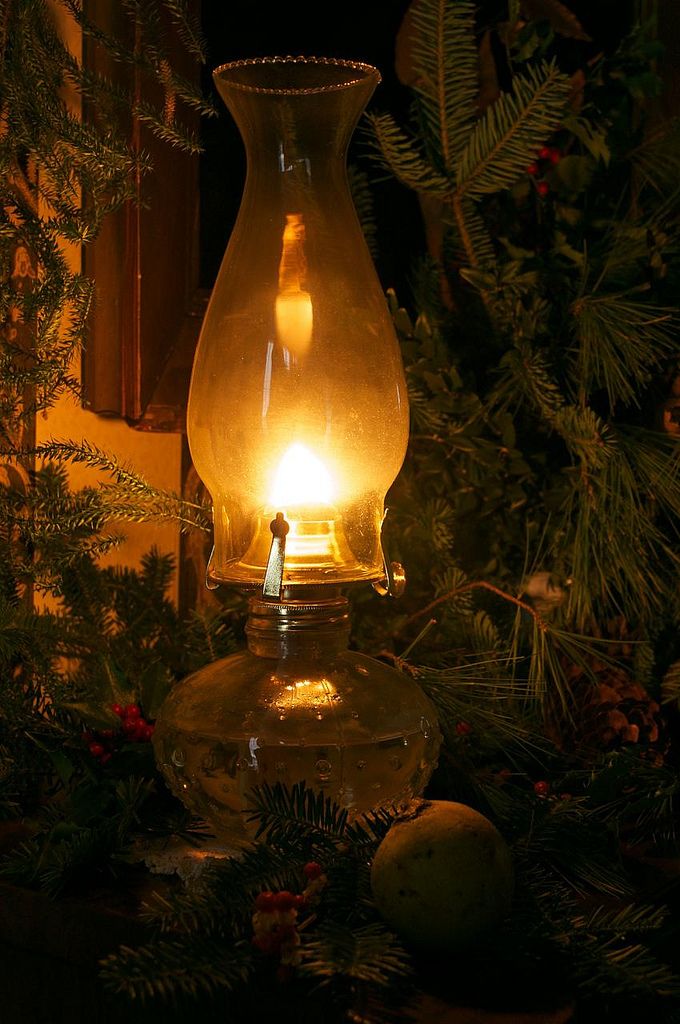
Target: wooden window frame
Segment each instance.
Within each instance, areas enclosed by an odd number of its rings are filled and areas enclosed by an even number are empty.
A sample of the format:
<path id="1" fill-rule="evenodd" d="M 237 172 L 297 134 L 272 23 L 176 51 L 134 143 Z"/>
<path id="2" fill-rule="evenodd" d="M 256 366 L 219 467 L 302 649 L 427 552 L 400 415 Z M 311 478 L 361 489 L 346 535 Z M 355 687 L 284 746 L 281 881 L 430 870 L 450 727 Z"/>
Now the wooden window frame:
<path id="1" fill-rule="evenodd" d="M 133 147 L 149 152 L 154 170 L 135 182 L 136 198 L 105 218 L 97 240 L 84 248 L 83 270 L 95 283 L 95 296 L 82 363 L 83 405 L 97 414 L 123 418 L 135 429 L 184 432 L 187 396 L 193 355 L 208 295 L 198 288 L 199 260 L 199 203 L 198 158 L 163 143 L 132 114 L 124 128 Z M 150 87 L 133 66 L 116 63 L 96 40 L 84 33 L 83 66 L 120 83 L 130 74 L 135 94 L 156 102 L 163 97 L 150 95 Z M 85 17 L 134 48 L 134 26 L 118 0 L 84 0 Z M 170 58 L 178 72 L 197 81 L 200 69 L 179 44 Z M 96 119 L 97 110 L 85 102 L 82 117 Z M 199 0 L 191 0 L 190 7 L 199 15 Z M 191 125 L 191 114 L 183 119 L 196 129 L 198 117 Z"/>

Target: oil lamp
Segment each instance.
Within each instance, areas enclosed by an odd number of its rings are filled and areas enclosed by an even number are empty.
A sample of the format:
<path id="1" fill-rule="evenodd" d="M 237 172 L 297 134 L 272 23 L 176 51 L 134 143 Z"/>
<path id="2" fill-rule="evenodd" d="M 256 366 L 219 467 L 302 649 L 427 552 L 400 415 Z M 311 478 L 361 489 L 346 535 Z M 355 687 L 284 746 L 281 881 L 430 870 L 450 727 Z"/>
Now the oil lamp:
<path id="1" fill-rule="evenodd" d="M 345 60 L 279 57 L 232 62 L 215 70 L 214 81 L 244 138 L 249 168 L 240 210 L 213 292 L 196 353 L 189 397 L 188 432 L 193 462 L 214 500 L 214 546 L 208 569 L 208 585 L 228 584 L 250 591 L 247 651 L 206 666 L 177 685 L 163 706 L 153 738 L 158 762 L 173 790 L 223 837 L 237 845 L 249 840 L 243 812 L 250 788 L 264 782 L 305 783 L 330 795 L 352 815 L 414 795 L 423 788 L 436 762 L 440 738 L 433 706 L 412 680 L 376 660 L 348 650 L 349 620 L 345 587 L 368 581 L 383 593 L 398 585 L 382 554 L 381 535 L 385 495 L 402 465 L 408 437 L 408 403 L 400 353 L 389 313 L 348 192 L 345 158 L 350 136 L 380 77 L 375 67 Z"/>

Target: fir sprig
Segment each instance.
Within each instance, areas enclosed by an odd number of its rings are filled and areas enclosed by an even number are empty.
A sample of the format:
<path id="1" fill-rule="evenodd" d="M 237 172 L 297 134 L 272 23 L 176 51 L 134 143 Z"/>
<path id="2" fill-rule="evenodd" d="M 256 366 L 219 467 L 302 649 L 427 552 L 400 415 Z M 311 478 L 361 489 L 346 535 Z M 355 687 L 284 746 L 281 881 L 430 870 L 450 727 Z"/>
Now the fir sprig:
<path id="1" fill-rule="evenodd" d="M 567 77 L 553 64 L 539 65 L 527 69 L 525 77 L 516 76 L 513 81 L 513 92 L 504 94 L 488 108 L 482 119 L 475 125 L 459 158 L 456 176 L 456 198 L 465 196 L 476 199 L 514 186 L 530 161 L 561 122 L 570 87 Z"/>
<path id="2" fill-rule="evenodd" d="M 213 943 L 195 935 L 190 941 L 163 939 L 150 948 L 142 947 L 133 949 L 123 946 L 119 953 L 104 960 L 102 968 L 102 978 L 112 991 L 123 993 L 143 1003 L 156 998 L 172 1000 L 180 993 L 195 997 L 201 992 L 214 995 L 219 990 L 231 990 L 248 982 L 254 973 L 254 954 L 249 943 L 242 941 L 217 951 Z"/>

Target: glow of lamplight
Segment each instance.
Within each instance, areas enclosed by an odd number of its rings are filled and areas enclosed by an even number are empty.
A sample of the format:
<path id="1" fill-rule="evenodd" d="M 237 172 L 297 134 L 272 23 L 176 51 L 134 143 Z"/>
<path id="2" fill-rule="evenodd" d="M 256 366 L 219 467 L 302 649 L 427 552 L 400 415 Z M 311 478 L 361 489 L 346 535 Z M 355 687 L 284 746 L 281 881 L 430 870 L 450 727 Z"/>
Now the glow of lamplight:
<path id="1" fill-rule="evenodd" d="M 281 710 L 288 710 L 298 707 L 308 707 L 316 709 L 320 703 L 337 700 L 337 688 L 330 680 L 324 677 L 299 680 L 284 686 L 283 690 L 278 697 L 276 706 Z"/>
<path id="2" fill-rule="evenodd" d="M 333 483 L 330 474 L 320 459 L 301 443 L 294 443 L 285 453 L 280 462 L 275 474 L 269 498 L 269 506 L 277 511 L 303 506 L 331 505 L 334 497 Z"/>

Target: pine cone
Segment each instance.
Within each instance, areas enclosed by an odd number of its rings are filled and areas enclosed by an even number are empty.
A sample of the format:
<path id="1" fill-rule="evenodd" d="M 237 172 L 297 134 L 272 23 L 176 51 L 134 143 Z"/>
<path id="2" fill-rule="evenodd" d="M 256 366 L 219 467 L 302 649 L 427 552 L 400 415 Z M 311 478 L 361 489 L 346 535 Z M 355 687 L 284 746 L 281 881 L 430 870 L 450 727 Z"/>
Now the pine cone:
<path id="1" fill-rule="evenodd" d="M 632 680 L 625 670 L 608 666 L 600 681 L 588 687 L 589 693 L 581 708 L 578 725 L 579 738 L 581 742 L 607 749 L 619 746 L 624 743 L 642 743 L 649 745 L 657 743 L 659 739 L 659 725 L 656 717 L 660 710 L 658 703 L 652 699 L 643 687 Z"/>
<path id="2" fill-rule="evenodd" d="M 572 724 L 565 727 L 563 720 L 553 719 L 551 732 L 558 735 L 557 742 L 559 746 L 577 747 L 584 746 L 608 750 L 627 744 L 638 744 L 658 747 L 661 739 L 660 726 L 660 708 L 641 684 L 635 681 L 627 669 L 619 665 L 614 666 L 595 657 L 589 659 L 588 672 L 582 666 L 572 663 L 565 666 L 566 674 L 574 696 L 575 706 Z M 605 629 L 608 639 L 615 641 L 607 652 L 613 657 L 628 659 L 632 657 L 633 648 L 627 622 L 621 617 L 607 623 Z"/>

